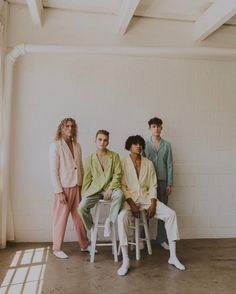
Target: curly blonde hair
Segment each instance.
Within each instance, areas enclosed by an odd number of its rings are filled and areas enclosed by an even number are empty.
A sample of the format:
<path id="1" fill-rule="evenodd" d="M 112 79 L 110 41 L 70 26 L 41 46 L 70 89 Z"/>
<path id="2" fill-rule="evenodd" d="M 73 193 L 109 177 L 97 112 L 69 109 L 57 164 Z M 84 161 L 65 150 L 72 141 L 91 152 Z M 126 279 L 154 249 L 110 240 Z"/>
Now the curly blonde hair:
<path id="1" fill-rule="evenodd" d="M 76 119 L 70 118 L 64 118 L 60 123 L 57 128 L 56 136 L 55 139 L 56 141 L 61 139 L 62 137 L 62 130 L 63 126 L 65 126 L 69 120 L 74 126 L 74 134 L 72 136 L 72 140 L 76 142 L 77 138 L 77 124 L 75 120 Z"/>

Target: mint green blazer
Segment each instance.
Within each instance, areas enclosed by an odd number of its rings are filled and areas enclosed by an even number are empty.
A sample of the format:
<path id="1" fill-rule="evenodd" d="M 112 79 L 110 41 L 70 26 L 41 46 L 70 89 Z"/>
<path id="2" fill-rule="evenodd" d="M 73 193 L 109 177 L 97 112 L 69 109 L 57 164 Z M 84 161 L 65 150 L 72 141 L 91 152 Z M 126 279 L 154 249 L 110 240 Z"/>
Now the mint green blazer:
<path id="1" fill-rule="evenodd" d="M 152 142 L 152 138 L 151 137 L 146 140 L 145 155 L 147 158 L 153 162 L 157 177 L 158 180 L 165 181 L 167 182 L 167 186 L 172 186 L 173 184 L 173 162 L 171 144 L 163 139 L 161 137 L 161 140 L 160 145 L 158 150 L 154 147 Z"/>

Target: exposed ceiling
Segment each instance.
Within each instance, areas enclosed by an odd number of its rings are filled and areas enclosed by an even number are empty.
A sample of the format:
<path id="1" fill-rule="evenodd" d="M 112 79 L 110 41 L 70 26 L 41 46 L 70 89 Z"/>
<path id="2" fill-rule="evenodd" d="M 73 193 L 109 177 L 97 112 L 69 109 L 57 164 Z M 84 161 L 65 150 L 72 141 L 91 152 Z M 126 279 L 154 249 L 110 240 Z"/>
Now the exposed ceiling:
<path id="1" fill-rule="evenodd" d="M 27 4 L 34 24 L 43 27 L 42 20 L 42 16 L 44 8 L 74 10 L 82 12 L 95 13 L 110 14 L 117 18 L 117 31 L 115 33 L 122 35 L 129 32 L 129 24 L 133 16 L 162 19 L 174 20 L 191 21 L 195 23 L 195 33 L 192 40 L 198 41 L 202 41 L 217 30 L 221 26 L 226 23 L 232 25 L 236 25 L 236 0 L 6 0 L 10 3 L 25 5 Z"/>

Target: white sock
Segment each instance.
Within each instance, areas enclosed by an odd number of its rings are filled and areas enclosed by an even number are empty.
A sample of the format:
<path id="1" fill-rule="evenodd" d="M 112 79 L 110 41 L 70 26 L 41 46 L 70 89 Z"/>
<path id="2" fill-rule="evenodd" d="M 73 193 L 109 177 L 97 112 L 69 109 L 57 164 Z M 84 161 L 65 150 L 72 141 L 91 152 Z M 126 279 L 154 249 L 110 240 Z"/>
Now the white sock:
<path id="1" fill-rule="evenodd" d="M 111 220 L 108 218 L 107 218 L 104 224 L 104 237 L 109 237 L 111 233 Z"/>
<path id="2" fill-rule="evenodd" d="M 127 274 L 129 267 L 129 263 L 128 250 L 128 246 L 126 245 L 122 245 L 121 248 L 123 258 L 123 262 L 121 267 L 117 270 L 118 275 L 123 276 Z"/>
<path id="3" fill-rule="evenodd" d="M 124 245 L 123 246 L 122 244 L 121 249 L 123 260 L 123 264 L 128 264 L 129 263 L 128 250 L 128 246 Z"/>
<path id="4" fill-rule="evenodd" d="M 180 262 L 176 255 L 176 241 L 170 241 L 169 243 L 170 253 L 170 257 L 168 263 L 172 265 L 173 265 L 180 270 L 185 270 L 185 266 Z"/>

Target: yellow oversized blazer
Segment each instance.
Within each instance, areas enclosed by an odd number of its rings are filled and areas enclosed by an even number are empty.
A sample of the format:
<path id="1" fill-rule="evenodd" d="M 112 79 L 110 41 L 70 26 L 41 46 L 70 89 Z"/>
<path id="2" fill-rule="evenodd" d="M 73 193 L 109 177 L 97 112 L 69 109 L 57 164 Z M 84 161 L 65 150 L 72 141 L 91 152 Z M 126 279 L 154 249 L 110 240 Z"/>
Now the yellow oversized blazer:
<path id="1" fill-rule="evenodd" d="M 91 154 L 87 159 L 85 165 L 85 169 L 83 182 L 82 189 L 82 197 L 90 196 L 107 190 L 108 189 L 114 189 L 121 188 L 121 168 L 120 159 L 118 154 L 109 150 L 107 152 L 107 160 L 105 166 L 103 170 L 96 154 L 96 153 Z"/>
<path id="2" fill-rule="evenodd" d="M 80 144 L 73 141 L 74 158 L 68 146 L 64 140 L 60 138 L 60 140 L 53 142 L 50 146 L 49 157 L 50 167 L 50 171 L 53 187 L 55 193 L 59 193 L 63 191 L 62 187 L 67 188 L 73 187 L 77 185 L 82 187 L 83 173 L 82 154 Z"/>
<path id="3" fill-rule="evenodd" d="M 141 204 L 151 204 L 151 198 L 157 199 L 157 182 L 155 170 L 152 162 L 146 158 L 142 156 L 141 159 L 141 165 L 139 177 L 138 179 L 135 168 L 130 156 L 128 156 L 121 160 L 122 172 L 122 189 L 126 199 L 131 198 L 137 204 L 140 196 L 142 196 L 145 203 Z"/>

